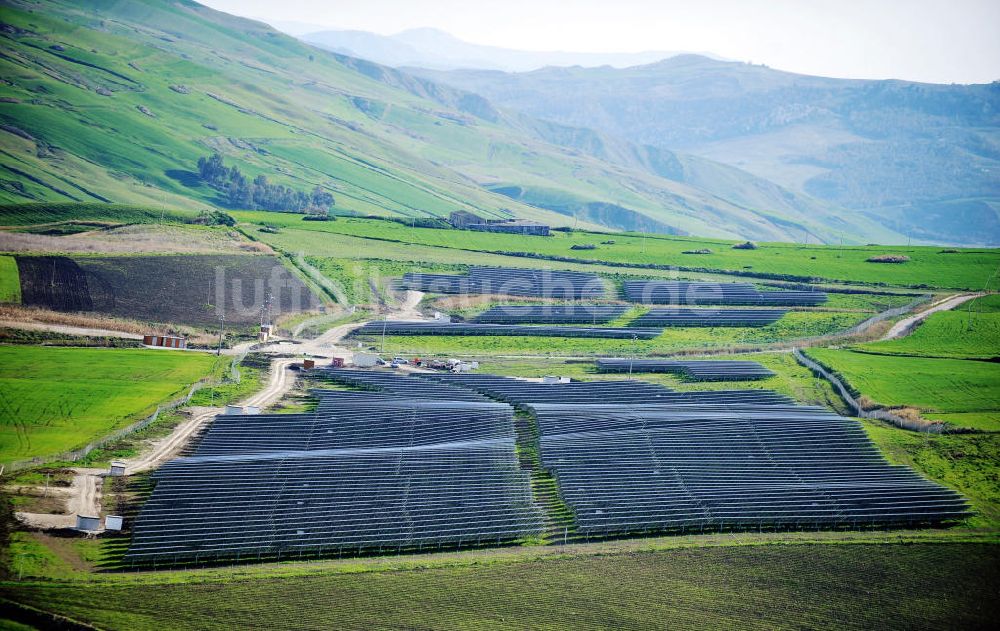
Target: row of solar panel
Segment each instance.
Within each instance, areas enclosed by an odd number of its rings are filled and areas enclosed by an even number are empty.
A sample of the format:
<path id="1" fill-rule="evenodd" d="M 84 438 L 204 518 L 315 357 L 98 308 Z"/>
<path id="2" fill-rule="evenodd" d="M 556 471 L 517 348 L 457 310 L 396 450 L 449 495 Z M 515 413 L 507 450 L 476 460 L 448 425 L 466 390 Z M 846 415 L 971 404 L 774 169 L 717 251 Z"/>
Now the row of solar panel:
<path id="1" fill-rule="evenodd" d="M 779 306 L 783 305 L 814 306 L 826 302 L 828 298 L 826 292 L 816 291 L 761 291 L 749 283 L 727 283 L 645 280 L 625 281 L 623 286 L 625 298 L 629 301 L 650 304 L 701 305 L 726 305 Z"/>
<path id="2" fill-rule="evenodd" d="M 534 336 L 584 338 L 653 339 L 662 333 L 662 329 L 638 328 L 613 328 L 554 326 L 527 326 L 496 324 L 452 323 L 433 321 L 405 321 L 386 320 L 370 322 L 356 330 L 356 334 L 365 335 L 432 335 L 463 336 Z"/>
<path id="3" fill-rule="evenodd" d="M 401 281 L 404 288 L 437 293 L 469 294 L 473 293 L 570 299 L 603 298 L 606 292 L 605 284 L 597 275 L 575 272 L 529 269 L 472 267 L 466 276 L 440 274 L 406 273 Z"/>
<path id="4" fill-rule="evenodd" d="M 606 305 L 589 304 L 585 305 L 497 305 L 476 316 L 472 321 L 476 323 L 521 324 L 541 323 L 556 324 L 605 323 L 620 317 L 627 312 L 628 307 L 623 305 Z M 711 327 L 726 326 L 756 327 L 772 324 L 786 314 L 787 310 L 759 309 L 716 309 L 656 308 L 624 324 L 628 327 L 699 326 Z"/>
<path id="5" fill-rule="evenodd" d="M 654 372 L 678 374 L 686 379 L 695 381 L 752 380 L 772 377 L 775 373 L 755 361 L 723 360 L 673 360 L 616 358 L 604 358 L 596 360 L 597 371 L 612 373 L 633 373 Z"/>
<path id="6" fill-rule="evenodd" d="M 511 305 L 497 305 L 477 315 L 472 321 L 478 323 L 511 324 L 545 323 L 556 324 L 592 324 L 605 323 L 620 317 L 626 313 L 630 307 L 626 305 L 581 304 L 577 305 Z"/>

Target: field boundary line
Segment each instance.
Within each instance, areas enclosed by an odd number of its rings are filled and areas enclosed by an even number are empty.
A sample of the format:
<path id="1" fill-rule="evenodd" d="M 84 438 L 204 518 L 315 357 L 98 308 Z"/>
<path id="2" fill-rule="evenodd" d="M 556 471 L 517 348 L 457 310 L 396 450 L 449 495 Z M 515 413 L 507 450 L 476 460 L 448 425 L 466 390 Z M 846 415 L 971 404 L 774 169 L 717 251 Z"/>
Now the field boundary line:
<path id="1" fill-rule="evenodd" d="M 830 383 L 852 410 L 856 416 L 862 418 L 883 420 L 903 429 L 919 432 L 930 433 L 957 433 L 949 431 L 947 424 L 941 421 L 914 420 L 901 417 L 882 409 L 869 410 L 864 408 L 852 394 L 850 390 L 840 378 L 821 364 L 801 352 L 798 348 L 793 348 L 792 353 L 798 363 L 803 366 L 810 369 L 815 375 L 825 379 Z"/>

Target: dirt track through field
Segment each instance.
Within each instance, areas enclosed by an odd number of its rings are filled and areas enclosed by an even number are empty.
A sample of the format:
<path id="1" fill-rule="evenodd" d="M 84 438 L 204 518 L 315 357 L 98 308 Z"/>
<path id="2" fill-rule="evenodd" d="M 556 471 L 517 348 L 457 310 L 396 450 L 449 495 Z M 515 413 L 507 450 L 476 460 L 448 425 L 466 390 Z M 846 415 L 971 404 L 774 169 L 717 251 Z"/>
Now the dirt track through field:
<path id="1" fill-rule="evenodd" d="M 89 337 L 110 337 L 139 340 L 143 339 L 142 335 L 106 329 L 92 328 L 35 322 L 28 322 L 9 320 L 0 320 L 0 328 L 7 328 L 38 331 L 43 331 Z"/>
<path id="2" fill-rule="evenodd" d="M 890 329 L 879 341 L 886 341 L 902 337 L 908 335 L 924 320 L 935 313 L 952 309 L 968 301 L 983 295 L 982 293 L 971 293 L 969 294 L 958 294 L 948 297 L 937 302 L 927 309 L 917 314 L 901 320 L 895 323 Z"/>

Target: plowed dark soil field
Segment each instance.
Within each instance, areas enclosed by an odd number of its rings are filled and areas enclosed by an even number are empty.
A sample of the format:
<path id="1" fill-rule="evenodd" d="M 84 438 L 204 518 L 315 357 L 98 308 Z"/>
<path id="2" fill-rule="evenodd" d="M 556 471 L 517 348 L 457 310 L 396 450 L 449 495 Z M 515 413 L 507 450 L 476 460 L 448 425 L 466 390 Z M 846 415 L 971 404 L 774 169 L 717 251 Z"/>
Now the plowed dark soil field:
<path id="1" fill-rule="evenodd" d="M 272 257 L 241 255 L 168 255 L 160 256 L 72 257 L 52 256 L 17 256 L 17 263 L 21 284 L 22 304 L 69 312 L 95 312 L 112 316 L 161 323 L 174 323 L 198 326 L 217 323 L 224 309 L 226 321 L 235 325 L 249 324 L 259 320 L 261 306 L 269 293 L 272 297 L 270 313 L 294 312 L 315 308 L 320 304 L 304 284 Z"/>

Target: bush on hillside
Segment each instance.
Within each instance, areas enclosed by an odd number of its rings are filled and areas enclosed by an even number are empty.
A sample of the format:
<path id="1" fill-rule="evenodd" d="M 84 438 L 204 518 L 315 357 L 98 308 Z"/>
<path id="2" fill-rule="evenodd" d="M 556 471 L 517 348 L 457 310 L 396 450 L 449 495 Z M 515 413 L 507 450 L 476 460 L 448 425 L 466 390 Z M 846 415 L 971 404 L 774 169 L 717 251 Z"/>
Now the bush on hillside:
<path id="1" fill-rule="evenodd" d="M 870 257 L 866 260 L 867 262 L 878 263 L 889 263 L 898 264 L 905 263 L 911 259 L 905 255 L 887 255 L 878 255 Z"/>
<path id="2" fill-rule="evenodd" d="M 758 249 L 758 246 L 754 243 L 750 241 L 745 242 L 732 245 L 732 249 L 745 250 L 753 250 Z"/>

